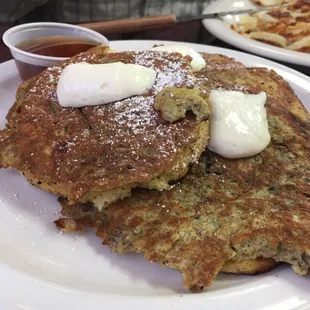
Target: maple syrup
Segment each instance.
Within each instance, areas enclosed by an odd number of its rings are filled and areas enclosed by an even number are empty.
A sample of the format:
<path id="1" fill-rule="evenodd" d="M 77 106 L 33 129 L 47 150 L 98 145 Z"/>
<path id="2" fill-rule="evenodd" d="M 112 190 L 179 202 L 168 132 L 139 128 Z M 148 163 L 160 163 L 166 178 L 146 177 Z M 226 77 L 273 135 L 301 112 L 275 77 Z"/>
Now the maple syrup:
<path id="1" fill-rule="evenodd" d="M 53 36 L 51 37 L 42 37 L 30 40 L 23 41 L 18 45 L 16 47 L 24 51 L 34 54 L 43 56 L 56 57 L 71 57 L 77 54 L 84 52 L 100 43 L 86 39 L 82 38 L 67 36 Z M 39 66 L 23 62 L 15 59 L 16 64 L 22 80 L 25 80 L 43 71 L 47 67 Z"/>

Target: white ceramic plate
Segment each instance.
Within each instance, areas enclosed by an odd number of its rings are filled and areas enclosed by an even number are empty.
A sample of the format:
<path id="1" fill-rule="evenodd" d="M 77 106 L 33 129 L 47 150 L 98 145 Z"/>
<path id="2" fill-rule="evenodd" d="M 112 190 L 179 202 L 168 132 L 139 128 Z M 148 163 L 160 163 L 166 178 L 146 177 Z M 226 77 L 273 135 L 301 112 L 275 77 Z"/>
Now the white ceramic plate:
<path id="1" fill-rule="evenodd" d="M 181 275 L 176 271 L 145 261 L 141 255 L 130 254 L 123 256 L 111 252 L 107 246 L 102 246 L 100 241 L 91 230 L 82 234 L 74 233 L 62 234 L 55 228 L 53 221 L 58 218 L 60 209 L 55 196 L 46 193 L 32 186 L 13 169 L 2 169 L 0 175 L 0 310 L 20 309 L 27 310 L 42 309 L 46 310 L 63 309 L 125 309 L 129 310 L 138 309 L 162 310 L 173 309 L 183 310 L 192 309 L 237 309 L 241 310 L 256 309 L 277 310 L 310 309 L 310 277 L 299 277 L 287 266 L 282 266 L 265 275 L 247 276 L 219 275 L 211 288 L 199 294 L 192 294 L 183 288 Z M 195 44 L 189 44 L 198 51 L 223 54 L 234 57 L 249 66 L 263 66 L 274 69 L 290 83 L 301 100 L 305 103 L 309 102 L 310 79 L 295 71 L 264 59 L 229 50 Z M 20 82 L 13 60 L 0 65 L 0 94 L 1 98 L 0 113 L 1 128 L 8 109 L 13 104 L 15 91 Z M 137 49 L 146 49 L 165 42 L 153 41 L 118 41 L 110 43 L 115 50 Z"/>
<path id="2" fill-rule="evenodd" d="M 222 19 L 207 19 L 203 20 L 203 24 L 208 31 L 216 37 L 223 41 L 246 51 L 266 57 L 281 61 L 298 65 L 310 67 L 310 54 L 287 50 L 287 49 L 277 47 L 264 43 L 247 38 L 230 29 L 230 24 L 238 22 L 240 18 L 240 15 L 229 15 Z M 251 0 L 219 0 L 210 4 L 204 11 L 204 13 L 222 12 L 238 10 L 249 9 L 258 7 L 251 3 Z"/>

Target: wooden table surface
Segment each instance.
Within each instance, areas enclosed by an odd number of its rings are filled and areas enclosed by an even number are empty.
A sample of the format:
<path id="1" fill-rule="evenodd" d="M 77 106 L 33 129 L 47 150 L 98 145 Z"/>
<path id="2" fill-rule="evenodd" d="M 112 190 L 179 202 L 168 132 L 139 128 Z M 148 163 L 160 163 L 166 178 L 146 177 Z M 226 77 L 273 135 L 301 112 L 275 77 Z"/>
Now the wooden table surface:
<path id="1" fill-rule="evenodd" d="M 188 42 L 205 44 L 227 48 L 235 50 L 240 50 L 219 40 L 215 38 L 202 26 L 201 22 L 197 21 L 192 21 L 190 22 L 182 23 L 170 28 L 157 30 L 152 30 L 136 33 L 119 34 L 107 36 L 109 40 L 137 40 L 141 39 L 158 40 L 168 40 Z M 0 63 L 8 60 L 12 59 L 12 57 L 7 47 L 6 47 L 1 38 L 0 47 Z M 310 68 L 294 65 L 287 63 L 281 63 L 307 75 L 310 76 Z M 2 39 L 2 34 L 9 28 L 8 26 L 0 25 L 0 36 Z M 280 63 L 279 61 L 276 62 Z"/>

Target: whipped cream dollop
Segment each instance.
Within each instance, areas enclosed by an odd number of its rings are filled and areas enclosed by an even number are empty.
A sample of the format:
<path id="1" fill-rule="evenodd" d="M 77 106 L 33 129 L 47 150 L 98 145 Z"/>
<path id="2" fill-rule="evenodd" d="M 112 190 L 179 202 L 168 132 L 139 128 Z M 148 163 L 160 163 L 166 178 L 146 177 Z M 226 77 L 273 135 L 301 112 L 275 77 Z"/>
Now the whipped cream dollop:
<path id="1" fill-rule="evenodd" d="M 179 53 L 183 56 L 190 56 L 192 59 L 191 64 L 192 70 L 193 72 L 197 72 L 204 68 L 206 65 L 206 63 L 202 56 L 192 48 L 188 46 L 176 45 L 163 45 L 165 46 L 160 46 L 152 48 L 152 50 L 157 51 L 163 51 L 171 53 L 171 52 L 175 52 Z"/>
<path id="2" fill-rule="evenodd" d="M 69 65 L 65 68 L 60 77 L 57 86 L 57 95 L 59 104 L 65 107 L 69 107 L 78 108 L 88 106 L 93 106 L 111 103 L 120 100 L 133 96 L 141 95 L 146 93 L 151 89 L 155 82 L 156 74 L 155 70 L 140 65 L 132 64 L 126 64 L 119 62 L 103 64 L 78 63 Z"/>
<path id="3" fill-rule="evenodd" d="M 267 116 L 265 105 L 267 97 L 265 91 L 258 94 L 246 94 L 240 91 L 224 90 L 213 90 L 210 92 L 209 103 L 211 106 L 211 124 L 210 141 L 208 147 L 210 150 L 226 158 L 241 158 L 256 155 L 265 149 L 269 143 L 271 138 L 268 127 Z"/>

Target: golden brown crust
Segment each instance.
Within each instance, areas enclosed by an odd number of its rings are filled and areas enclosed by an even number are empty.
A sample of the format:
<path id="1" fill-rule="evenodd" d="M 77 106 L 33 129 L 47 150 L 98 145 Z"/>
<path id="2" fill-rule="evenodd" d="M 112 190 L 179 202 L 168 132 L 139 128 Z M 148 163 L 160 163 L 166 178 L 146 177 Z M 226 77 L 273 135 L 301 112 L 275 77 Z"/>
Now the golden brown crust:
<path id="1" fill-rule="evenodd" d="M 259 259 L 245 260 L 231 260 L 226 262 L 222 267 L 221 272 L 228 273 L 239 274 L 243 274 L 254 275 L 268 272 L 278 266 L 278 264 L 274 259 L 270 258 L 257 258 Z"/>
<path id="2" fill-rule="evenodd" d="M 243 274 L 254 275 L 258 274 L 265 273 L 275 268 L 279 265 L 274 259 L 270 258 L 257 258 L 259 259 L 243 260 L 228 260 L 222 267 L 220 271 L 224 273 Z M 86 218 L 78 219 L 74 220 L 73 218 L 60 218 L 54 222 L 57 228 L 65 232 L 80 231 L 82 230 L 84 226 L 89 227 L 93 227 L 93 222 Z M 76 214 L 71 214 L 72 217 L 76 216 Z"/>
<path id="3" fill-rule="evenodd" d="M 83 229 L 83 225 L 80 223 L 79 223 L 73 219 L 69 218 L 61 218 L 56 221 L 55 220 L 55 225 L 61 230 L 65 232 L 80 231 Z M 85 224 L 84 225 L 85 227 Z"/>

